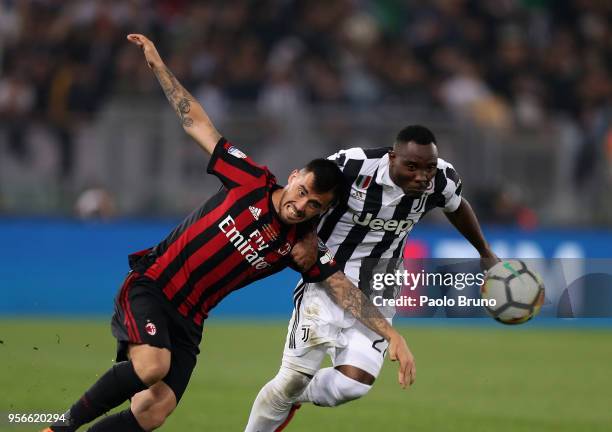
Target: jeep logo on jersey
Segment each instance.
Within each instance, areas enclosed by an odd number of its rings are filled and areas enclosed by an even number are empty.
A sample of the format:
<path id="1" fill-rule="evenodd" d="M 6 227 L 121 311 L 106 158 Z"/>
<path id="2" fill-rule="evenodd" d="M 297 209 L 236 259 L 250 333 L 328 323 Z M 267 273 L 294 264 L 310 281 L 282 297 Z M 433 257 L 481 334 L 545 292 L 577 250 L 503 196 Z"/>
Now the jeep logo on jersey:
<path id="1" fill-rule="evenodd" d="M 378 218 L 373 218 L 373 214 L 369 213 L 365 213 L 364 215 L 353 214 L 353 221 L 359 225 L 366 226 L 375 231 L 384 230 L 393 232 L 397 235 L 405 231 L 409 231 L 415 223 L 415 221 L 408 219 L 398 221 L 393 219 L 389 220 Z"/>
<path id="2" fill-rule="evenodd" d="M 260 251 L 268 246 L 264 241 L 262 234 L 256 229 L 247 238 L 236 228 L 234 219 L 229 215 L 218 224 L 219 229 L 223 232 L 230 242 L 246 260 L 252 266 L 259 270 L 265 269 L 271 267 L 271 265 L 265 261 L 263 257 L 260 256 L 258 251 Z"/>

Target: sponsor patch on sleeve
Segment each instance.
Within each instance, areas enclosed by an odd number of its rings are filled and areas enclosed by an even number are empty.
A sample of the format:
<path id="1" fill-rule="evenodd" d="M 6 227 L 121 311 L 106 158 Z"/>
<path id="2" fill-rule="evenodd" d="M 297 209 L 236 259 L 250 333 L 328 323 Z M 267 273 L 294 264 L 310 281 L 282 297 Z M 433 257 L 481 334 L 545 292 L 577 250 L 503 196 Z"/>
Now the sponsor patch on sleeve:
<path id="1" fill-rule="evenodd" d="M 233 146 L 230 146 L 227 151 L 228 151 L 229 154 L 237 158 L 241 158 L 242 159 L 247 157 L 246 154 L 237 148 Z"/>

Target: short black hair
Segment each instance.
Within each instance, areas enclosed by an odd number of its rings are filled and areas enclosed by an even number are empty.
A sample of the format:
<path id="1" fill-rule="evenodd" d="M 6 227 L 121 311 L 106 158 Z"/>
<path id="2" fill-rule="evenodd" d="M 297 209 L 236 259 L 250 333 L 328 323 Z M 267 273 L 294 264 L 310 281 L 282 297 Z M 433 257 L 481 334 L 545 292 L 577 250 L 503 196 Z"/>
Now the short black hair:
<path id="1" fill-rule="evenodd" d="M 312 172 L 314 175 L 314 192 L 321 194 L 326 193 L 331 191 L 333 194 L 332 205 L 334 205 L 345 198 L 347 191 L 346 181 L 342 172 L 334 161 L 322 158 L 318 158 L 310 161 L 303 169 L 307 172 Z"/>
<path id="2" fill-rule="evenodd" d="M 411 125 L 402 129 L 398 134 L 396 138 L 396 143 L 405 143 L 413 141 L 418 144 L 424 145 L 428 145 L 432 143 L 436 144 L 436 139 L 433 133 L 427 128 L 423 126 L 419 125 Z"/>

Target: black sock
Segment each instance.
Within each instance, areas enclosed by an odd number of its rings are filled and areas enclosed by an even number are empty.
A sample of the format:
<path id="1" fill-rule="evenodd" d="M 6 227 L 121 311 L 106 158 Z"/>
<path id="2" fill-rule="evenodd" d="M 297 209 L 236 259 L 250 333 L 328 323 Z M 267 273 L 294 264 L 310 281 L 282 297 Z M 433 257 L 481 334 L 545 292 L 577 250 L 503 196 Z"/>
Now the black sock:
<path id="1" fill-rule="evenodd" d="M 69 411 L 71 426 L 78 427 L 93 420 L 108 411 L 124 402 L 135 394 L 148 388 L 140 379 L 135 372 L 131 361 L 124 361 L 116 364 L 110 369 L 73 405 Z"/>
<path id="2" fill-rule="evenodd" d="M 88 432 L 145 432 L 145 430 L 141 428 L 131 410 L 129 408 L 125 410 L 107 417 L 99 421 L 90 428 L 89 427 Z"/>

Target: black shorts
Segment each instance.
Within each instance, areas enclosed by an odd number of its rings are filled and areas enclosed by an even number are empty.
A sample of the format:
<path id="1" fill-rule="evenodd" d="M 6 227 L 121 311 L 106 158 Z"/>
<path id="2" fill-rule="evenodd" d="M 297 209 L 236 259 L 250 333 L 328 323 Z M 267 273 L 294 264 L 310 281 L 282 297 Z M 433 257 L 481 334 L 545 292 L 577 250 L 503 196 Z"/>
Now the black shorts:
<path id="1" fill-rule="evenodd" d="M 163 380 L 173 391 L 178 402 L 181 398 L 187 386 L 196 363 L 197 356 L 200 352 L 199 347 L 202 336 L 202 328 L 184 318 L 174 310 L 171 304 L 157 287 L 155 282 L 136 273 L 130 271 L 115 300 L 115 310 L 111 324 L 112 333 L 118 342 L 116 362 L 127 361 L 128 344 L 145 344 L 156 347 L 168 349 L 171 353 L 171 365 L 168 373 Z"/>

